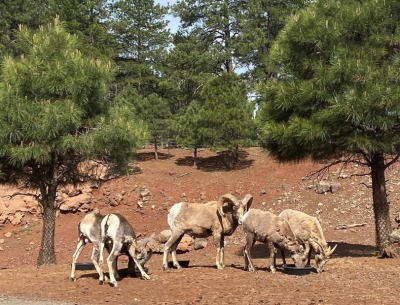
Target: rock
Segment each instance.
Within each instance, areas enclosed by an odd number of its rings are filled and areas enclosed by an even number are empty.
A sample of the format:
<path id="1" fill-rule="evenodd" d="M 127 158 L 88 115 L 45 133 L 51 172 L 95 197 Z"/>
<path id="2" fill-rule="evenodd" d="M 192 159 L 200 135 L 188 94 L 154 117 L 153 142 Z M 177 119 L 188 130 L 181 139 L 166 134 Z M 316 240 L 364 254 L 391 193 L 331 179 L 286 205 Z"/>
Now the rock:
<path id="1" fill-rule="evenodd" d="M 319 181 L 316 186 L 316 193 L 321 194 L 325 193 L 329 191 L 330 191 L 330 183 L 327 181 Z"/>
<path id="2" fill-rule="evenodd" d="M 171 234 L 171 230 L 163 230 L 159 235 L 154 238 L 158 241 L 158 242 L 163 243 L 167 242 L 169 238 L 170 238 L 172 233 Z"/>
<path id="3" fill-rule="evenodd" d="M 333 193 L 337 191 L 341 187 L 340 183 L 333 182 L 327 181 L 321 180 L 323 181 L 319 181 L 316 185 L 316 190 L 315 188 L 316 193 L 321 194 L 328 193 L 326 192 L 331 192 Z"/>
<path id="4" fill-rule="evenodd" d="M 16 225 L 20 224 L 22 219 L 24 216 L 25 215 L 20 212 L 16 212 L 12 217 L 10 220 L 11 224 Z"/>
<path id="5" fill-rule="evenodd" d="M 8 232 L 3 235 L 7 238 L 8 238 L 12 236 L 12 233 L 10 232 Z"/>
<path id="6" fill-rule="evenodd" d="M 177 250 L 184 252 L 190 251 L 194 249 L 194 243 L 195 243 L 194 239 L 190 236 L 185 234 L 182 239 L 178 246 L 177 245 Z"/>
<path id="7" fill-rule="evenodd" d="M 208 243 L 206 238 L 196 238 L 195 240 L 194 249 L 197 250 L 201 249 L 206 248 Z"/>
<path id="8" fill-rule="evenodd" d="M 66 212 L 71 212 L 84 211 L 88 210 L 88 204 L 90 208 L 91 194 L 85 193 L 83 194 L 79 194 L 78 196 L 72 197 L 65 201 L 60 204 L 60 211 L 65 213 Z M 81 206 L 83 206 L 82 210 Z"/>

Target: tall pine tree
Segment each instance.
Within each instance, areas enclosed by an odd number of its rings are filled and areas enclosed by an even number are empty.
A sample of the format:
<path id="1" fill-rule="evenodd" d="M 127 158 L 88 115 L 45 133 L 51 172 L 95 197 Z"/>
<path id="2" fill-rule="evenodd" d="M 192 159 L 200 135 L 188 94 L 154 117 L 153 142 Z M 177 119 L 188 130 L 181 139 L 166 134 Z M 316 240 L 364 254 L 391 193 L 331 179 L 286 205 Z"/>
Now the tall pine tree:
<path id="1" fill-rule="evenodd" d="M 263 92 L 265 98 L 260 111 L 264 125 L 264 143 L 269 152 L 281 161 L 299 161 L 310 157 L 314 160 L 332 159 L 336 161 L 352 162 L 369 167 L 372 183 L 372 193 L 376 227 L 376 246 L 381 251 L 387 245 L 391 228 L 389 205 L 387 198 L 385 171 L 400 158 L 400 69 L 399 52 L 400 32 L 398 27 L 400 20 L 400 2 L 392 0 L 382 1 L 367 0 L 362 2 L 351 0 L 343 2 L 329 0 L 317 2 L 293 15 L 273 46 L 271 62 L 276 68 L 277 79 L 269 82 Z"/>
<path id="2" fill-rule="evenodd" d="M 17 185 L 39 190 L 38 202 L 42 209 L 43 219 L 43 232 L 37 265 L 56 263 L 54 244 L 55 218 L 57 207 L 55 199 L 58 186 L 81 183 L 90 177 L 82 169 L 82 162 L 89 159 L 99 159 L 108 164 L 111 171 L 126 172 L 128 163 L 132 157 L 135 150 L 143 145 L 147 137 L 141 121 L 135 118 L 132 109 L 120 106 L 110 107 L 107 99 L 108 85 L 114 78 L 114 70 L 112 64 L 85 56 L 79 50 L 81 45 L 76 35 L 70 35 L 58 18 L 54 23 L 42 27 L 34 32 L 22 26 L 17 34 L 18 47 L 26 52 L 21 57 L 7 57 L 3 63 L 0 84 L 0 168 L 3 178 L 0 183 Z"/>

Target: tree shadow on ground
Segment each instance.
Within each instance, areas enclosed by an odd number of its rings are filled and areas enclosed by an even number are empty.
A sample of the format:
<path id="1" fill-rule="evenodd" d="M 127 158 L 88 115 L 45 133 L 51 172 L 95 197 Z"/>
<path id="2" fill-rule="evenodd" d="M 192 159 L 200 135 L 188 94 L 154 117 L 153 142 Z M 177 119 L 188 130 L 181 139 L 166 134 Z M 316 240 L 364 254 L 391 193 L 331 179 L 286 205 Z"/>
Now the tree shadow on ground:
<path id="1" fill-rule="evenodd" d="M 154 152 L 140 152 L 136 154 L 136 161 L 141 162 L 153 160 L 155 160 L 155 156 Z M 171 154 L 166 153 L 158 152 L 158 159 L 161 160 L 165 160 L 169 159 L 173 157 L 173 155 Z"/>
<path id="2" fill-rule="evenodd" d="M 228 151 L 220 151 L 222 152 L 217 152 L 215 156 L 209 157 L 198 157 L 197 162 L 197 169 L 201 170 L 205 172 L 229 171 L 228 162 L 229 158 L 228 157 Z M 239 170 L 244 169 L 250 167 L 254 163 L 254 159 L 248 159 L 249 153 L 243 150 L 239 150 L 239 161 L 234 163 L 234 170 Z M 187 156 L 183 158 L 178 158 L 175 163 L 178 166 L 188 166 L 193 167 L 194 161 L 193 156 Z"/>
<path id="3" fill-rule="evenodd" d="M 337 244 L 337 247 L 334 252 L 331 256 L 331 258 L 342 257 L 372 257 L 376 256 L 376 247 L 370 245 L 352 244 L 340 242 L 339 243 L 333 243 L 329 242 L 328 245 L 332 248 Z M 257 243 L 250 249 L 251 257 L 255 259 L 262 258 L 269 258 L 270 254 L 269 249 L 267 244 Z M 236 251 L 236 255 L 243 256 L 243 250 L 238 250 L 240 251 Z M 289 252 L 285 251 L 285 257 L 290 258 Z M 277 258 L 281 258 L 280 250 L 278 251 Z M 313 252 L 311 257 L 313 259 L 315 251 Z"/>

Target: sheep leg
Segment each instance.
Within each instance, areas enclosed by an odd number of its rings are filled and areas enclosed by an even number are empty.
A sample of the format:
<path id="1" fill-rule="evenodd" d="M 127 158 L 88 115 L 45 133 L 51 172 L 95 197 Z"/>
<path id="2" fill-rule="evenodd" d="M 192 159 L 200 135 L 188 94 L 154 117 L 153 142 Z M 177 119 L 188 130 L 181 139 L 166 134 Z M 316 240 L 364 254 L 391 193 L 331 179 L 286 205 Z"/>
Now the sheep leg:
<path id="1" fill-rule="evenodd" d="M 113 269 L 114 275 L 116 279 L 117 280 L 121 278 L 118 272 L 117 264 L 118 258 L 118 256 L 116 256 L 113 262 Z"/>
<path id="2" fill-rule="evenodd" d="M 79 256 L 86 244 L 84 240 L 85 239 L 80 238 L 77 246 L 76 250 L 73 255 L 73 260 L 71 266 L 71 274 L 70 276 L 71 280 L 75 281 L 76 280 L 75 273 L 76 262 Z"/>
<path id="3" fill-rule="evenodd" d="M 100 254 L 99 247 L 97 244 L 93 244 L 93 248 L 92 252 L 91 259 L 96 270 L 99 275 L 99 280 L 100 284 L 103 284 L 104 280 L 104 276 L 102 268 L 99 264 L 99 258 Z"/>
<path id="4" fill-rule="evenodd" d="M 98 261 L 98 269 L 97 269 L 95 264 L 95 267 L 99 274 L 100 275 L 99 280 L 100 284 L 103 284 L 104 280 L 105 280 L 104 275 L 102 271 L 103 261 L 103 256 L 104 248 L 105 246 L 104 241 L 101 241 L 99 246 Z M 92 254 L 92 260 L 94 264 L 94 261 L 93 257 L 94 255 L 94 251 Z M 113 251 L 111 250 L 108 252 L 110 253 Z M 94 248 L 93 251 L 95 250 Z"/>
<path id="5" fill-rule="evenodd" d="M 171 236 L 164 246 L 163 257 L 163 270 L 166 271 L 170 269 L 168 266 L 168 256 L 169 252 L 171 252 L 174 266 L 180 269 L 181 267 L 178 262 L 177 260 L 176 253 L 176 248 L 179 243 L 181 240 L 184 234 L 184 232 L 178 231 L 180 232 L 173 231 Z"/>
<path id="6" fill-rule="evenodd" d="M 216 260 L 216 264 L 218 269 L 222 269 L 221 270 L 225 268 L 224 259 L 224 236 L 219 234 L 215 234 L 214 237 L 214 242 L 217 249 Z"/>
<path id="7" fill-rule="evenodd" d="M 250 248 L 254 245 L 255 241 L 254 235 L 251 233 L 246 233 L 246 244 L 243 251 L 244 255 L 245 264 L 244 265 L 244 270 L 248 270 L 252 272 L 256 272 L 257 271 L 254 266 L 251 259 Z"/>
<path id="8" fill-rule="evenodd" d="M 286 265 L 286 261 L 285 256 L 284 249 L 281 248 L 280 251 L 282 260 L 284 265 Z"/>
<path id="9" fill-rule="evenodd" d="M 110 283 L 112 285 L 115 287 L 117 287 L 117 282 L 114 273 L 114 266 L 116 258 L 120 252 L 122 245 L 120 242 L 116 242 L 116 240 L 113 244 L 113 247 L 109 254 L 107 258 L 107 263 L 109 271 Z"/>
<path id="10" fill-rule="evenodd" d="M 171 253 L 173 264 L 173 266 L 177 268 L 178 269 L 182 269 L 182 268 L 179 263 L 177 258 L 176 249 L 183 237 L 183 235 L 181 235 L 171 247 Z"/>
<path id="11" fill-rule="evenodd" d="M 132 255 L 128 255 L 128 273 L 132 273 L 133 274 L 135 270 L 134 271 L 134 266 L 135 266 L 134 262 L 131 256 Z"/>
<path id="12" fill-rule="evenodd" d="M 311 243 L 307 242 L 305 244 L 305 256 L 309 256 L 308 257 L 307 265 L 310 265 L 311 259 L 311 249 L 310 244 Z"/>
<path id="13" fill-rule="evenodd" d="M 270 269 L 272 273 L 275 273 L 276 271 L 276 255 L 277 251 L 274 244 L 272 242 L 268 242 L 268 245 L 270 253 Z"/>
<path id="14" fill-rule="evenodd" d="M 128 246 L 127 244 L 127 249 L 134 262 L 139 270 L 141 274 L 142 278 L 144 278 L 148 280 L 152 279 L 151 278 L 144 270 L 142 266 L 136 257 L 136 252 L 135 254 L 136 248 L 130 244 Z"/>

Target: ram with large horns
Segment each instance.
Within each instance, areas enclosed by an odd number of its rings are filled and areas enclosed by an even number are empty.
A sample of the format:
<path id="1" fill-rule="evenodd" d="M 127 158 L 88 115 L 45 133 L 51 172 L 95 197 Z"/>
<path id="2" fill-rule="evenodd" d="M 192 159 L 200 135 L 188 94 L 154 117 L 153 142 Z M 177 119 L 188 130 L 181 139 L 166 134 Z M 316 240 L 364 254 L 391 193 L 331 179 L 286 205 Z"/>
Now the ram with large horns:
<path id="1" fill-rule="evenodd" d="M 216 262 L 217 269 L 224 269 L 224 236 L 231 236 L 239 225 L 238 220 L 250 207 L 254 196 L 248 194 L 241 200 L 230 194 L 226 194 L 220 197 L 218 201 L 212 201 L 205 203 L 192 203 L 182 202 L 174 204 L 171 208 L 168 215 L 168 223 L 171 230 L 171 236 L 164 246 L 163 261 L 163 269 L 168 271 L 168 253 L 171 251 L 173 266 L 179 269 L 181 268 L 176 257 L 176 249 L 185 233 L 193 237 L 207 237 L 212 235 L 217 249 Z"/>

